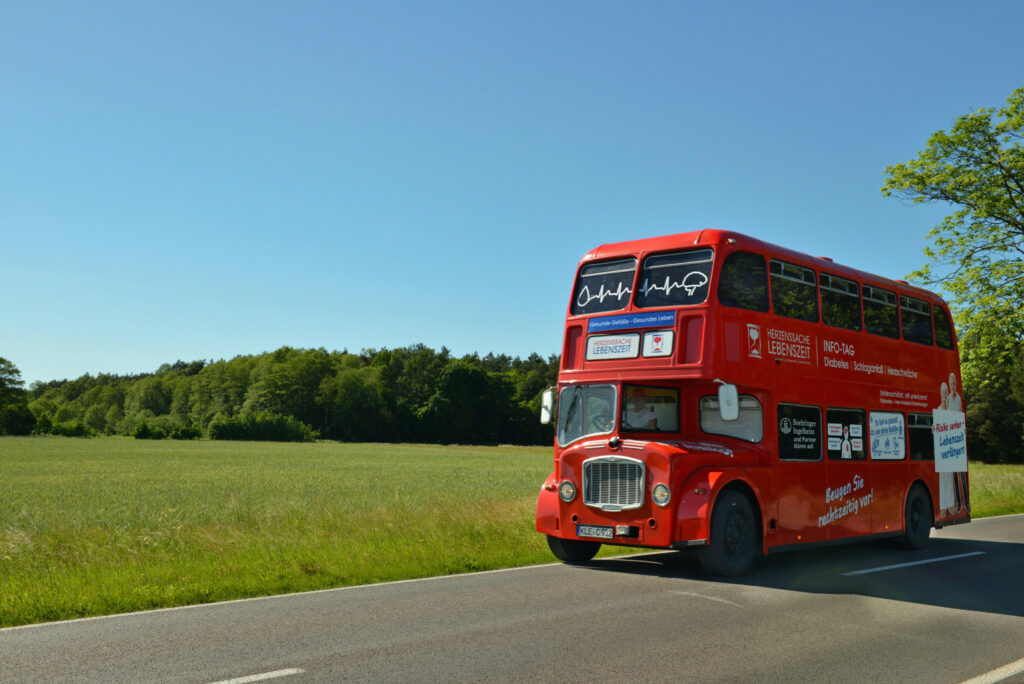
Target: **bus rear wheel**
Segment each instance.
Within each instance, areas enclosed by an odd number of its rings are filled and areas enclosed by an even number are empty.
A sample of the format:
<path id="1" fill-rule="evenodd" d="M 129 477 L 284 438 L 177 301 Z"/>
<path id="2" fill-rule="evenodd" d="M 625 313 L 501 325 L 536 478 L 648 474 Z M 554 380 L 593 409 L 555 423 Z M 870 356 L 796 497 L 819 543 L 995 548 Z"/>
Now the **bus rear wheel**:
<path id="1" fill-rule="evenodd" d="M 915 485 L 910 491 L 907 498 L 905 509 L 904 534 L 900 541 L 903 548 L 919 550 L 924 548 L 928 541 L 932 525 L 932 516 L 930 499 L 920 485 Z"/>
<path id="2" fill-rule="evenodd" d="M 736 490 L 727 490 L 722 492 L 715 504 L 711 520 L 709 545 L 697 548 L 698 559 L 706 572 L 714 576 L 733 577 L 741 575 L 748 571 L 756 557 L 758 537 L 754 513 L 746 496 Z"/>
<path id="3" fill-rule="evenodd" d="M 552 552 L 559 560 L 569 563 L 584 563 L 590 561 L 596 554 L 602 545 L 598 542 L 592 542 L 563 539 L 548 535 L 547 540 L 549 547 Z"/>

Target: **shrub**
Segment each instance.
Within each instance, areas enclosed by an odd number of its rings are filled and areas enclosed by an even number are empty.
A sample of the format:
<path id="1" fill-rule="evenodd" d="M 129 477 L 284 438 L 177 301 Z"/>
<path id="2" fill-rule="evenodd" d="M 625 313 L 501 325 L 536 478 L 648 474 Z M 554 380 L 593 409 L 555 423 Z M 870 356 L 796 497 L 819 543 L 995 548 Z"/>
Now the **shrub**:
<path id="1" fill-rule="evenodd" d="M 294 442 L 312 441 L 315 435 L 309 426 L 291 417 L 268 413 L 258 413 L 235 417 L 225 417 L 214 420 L 209 427 L 209 438 L 215 440 L 285 441 Z"/>
<path id="2" fill-rule="evenodd" d="M 184 440 L 192 440 L 202 438 L 202 432 L 198 427 L 192 426 L 179 426 L 171 431 L 169 436 L 173 439 Z"/>
<path id="3" fill-rule="evenodd" d="M 129 434 L 136 439 L 163 439 L 167 437 L 167 433 L 159 426 L 151 425 L 145 421 L 141 421 L 131 429 Z"/>
<path id="4" fill-rule="evenodd" d="M 50 430 L 52 434 L 69 437 L 93 437 L 96 433 L 91 427 L 79 420 L 73 420 L 65 422 L 55 423 Z"/>

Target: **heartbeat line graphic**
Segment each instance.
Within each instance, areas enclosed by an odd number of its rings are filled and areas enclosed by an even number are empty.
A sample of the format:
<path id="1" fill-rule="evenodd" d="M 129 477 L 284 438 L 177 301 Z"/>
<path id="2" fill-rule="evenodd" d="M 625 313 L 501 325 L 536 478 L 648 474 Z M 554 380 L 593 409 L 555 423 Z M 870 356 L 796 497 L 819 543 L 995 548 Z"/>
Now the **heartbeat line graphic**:
<path id="1" fill-rule="evenodd" d="M 651 284 L 645 279 L 644 284 L 640 291 L 644 296 L 648 296 L 652 292 L 662 291 L 666 297 L 670 296 L 673 290 L 678 289 L 682 289 L 686 291 L 687 295 L 692 297 L 697 289 L 701 288 L 708 283 L 708 277 L 703 273 L 699 271 L 693 271 L 686 274 L 680 282 L 671 280 L 671 276 L 666 276 L 663 285 Z"/>
<path id="2" fill-rule="evenodd" d="M 617 284 L 617 290 L 606 290 L 602 283 L 597 294 L 591 295 L 589 288 L 586 284 L 580 291 L 576 301 L 578 308 L 584 308 L 592 301 L 596 299 L 603 303 L 607 297 L 614 297 L 618 300 L 621 300 L 623 296 L 628 296 L 631 292 L 631 288 L 626 287 L 621 282 Z"/>

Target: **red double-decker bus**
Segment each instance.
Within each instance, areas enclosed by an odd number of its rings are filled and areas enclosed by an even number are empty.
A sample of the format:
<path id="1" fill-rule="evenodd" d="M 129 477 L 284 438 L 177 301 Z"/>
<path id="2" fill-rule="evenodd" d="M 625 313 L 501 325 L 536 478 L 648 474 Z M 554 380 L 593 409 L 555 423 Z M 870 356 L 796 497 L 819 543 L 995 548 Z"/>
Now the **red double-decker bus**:
<path id="1" fill-rule="evenodd" d="M 602 246 L 585 255 L 578 267 L 567 315 L 557 391 L 546 392 L 541 420 L 556 420 L 554 470 L 540 491 L 535 525 L 557 557 L 568 562 L 590 561 L 602 544 L 664 548 L 695 548 L 706 571 L 727 577 L 744 573 L 759 554 L 865 538 L 900 537 L 905 547 L 924 547 L 932 528 L 970 520 L 962 398 L 956 337 L 946 303 L 928 291 L 727 231 L 705 230 Z"/>

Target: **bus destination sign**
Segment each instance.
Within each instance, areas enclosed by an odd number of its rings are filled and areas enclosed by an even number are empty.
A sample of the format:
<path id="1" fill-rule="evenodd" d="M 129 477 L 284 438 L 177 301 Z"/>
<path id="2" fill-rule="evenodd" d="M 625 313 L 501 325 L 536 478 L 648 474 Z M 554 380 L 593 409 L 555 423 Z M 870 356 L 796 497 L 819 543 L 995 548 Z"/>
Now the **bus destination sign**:
<path id="1" fill-rule="evenodd" d="M 652 327 L 671 327 L 675 325 L 675 311 L 660 311 L 655 312 L 596 317 L 588 320 L 588 333 L 603 332 L 618 330 Z"/>

